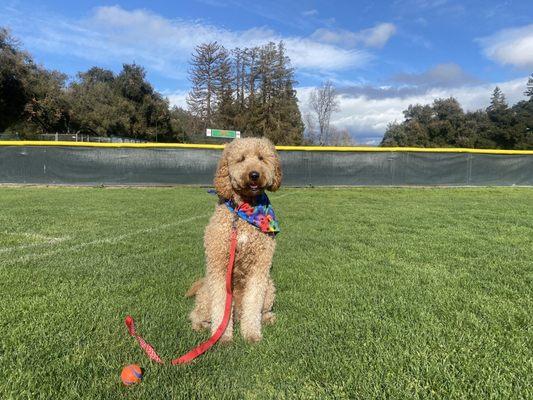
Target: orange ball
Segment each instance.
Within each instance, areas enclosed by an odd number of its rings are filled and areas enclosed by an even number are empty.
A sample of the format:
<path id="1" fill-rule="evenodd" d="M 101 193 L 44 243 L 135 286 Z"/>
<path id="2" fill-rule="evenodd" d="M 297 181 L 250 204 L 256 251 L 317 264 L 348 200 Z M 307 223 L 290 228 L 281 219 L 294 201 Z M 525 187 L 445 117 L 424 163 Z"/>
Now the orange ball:
<path id="1" fill-rule="evenodd" d="M 121 373 L 121 379 L 123 383 L 127 386 L 131 385 L 135 383 L 141 382 L 143 376 L 143 372 L 139 365 L 135 364 L 131 364 L 124 367 Z"/>

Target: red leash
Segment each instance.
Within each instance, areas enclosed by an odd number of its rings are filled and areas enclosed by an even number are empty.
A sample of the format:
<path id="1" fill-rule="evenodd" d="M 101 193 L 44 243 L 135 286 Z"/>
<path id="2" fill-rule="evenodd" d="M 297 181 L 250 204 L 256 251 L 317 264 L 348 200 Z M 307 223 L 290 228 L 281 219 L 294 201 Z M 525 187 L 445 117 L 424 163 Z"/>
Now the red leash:
<path id="1" fill-rule="evenodd" d="M 232 292 L 232 276 L 235 258 L 237 240 L 236 215 L 235 215 L 232 228 L 230 247 L 229 259 L 226 276 L 226 298 L 224 314 L 222 321 L 213 335 L 206 341 L 202 343 L 182 356 L 171 361 L 172 365 L 187 363 L 193 360 L 211 348 L 220 338 L 224 332 L 227 326 L 231 316 L 232 302 L 233 293 Z M 164 362 L 156 352 L 155 349 L 140 336 L 136 334 L 135 329 L 134 321 L 132 317 L 128 315 L 125 319 L 126 326 L 131 336 L 135 337 L 141 348 L 145 351 L 149 358 L 158 363 L 163 364 Z"/>

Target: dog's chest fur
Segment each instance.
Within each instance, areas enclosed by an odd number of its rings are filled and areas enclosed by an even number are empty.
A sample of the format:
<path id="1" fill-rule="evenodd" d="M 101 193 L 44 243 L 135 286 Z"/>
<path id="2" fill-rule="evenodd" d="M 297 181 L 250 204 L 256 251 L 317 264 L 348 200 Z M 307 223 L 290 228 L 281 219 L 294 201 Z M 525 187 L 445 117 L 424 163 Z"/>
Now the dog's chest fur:
<path id="1" fill-rule="evenodd" d="M 263 256 L 264 252 L 274 252 L 275 240 L 270 236 L 262 232 L 258 229 L 247 222 L 239 219 L 237 225 L 238 232 L 237 239 L 237 244 L 236 259 L 234 273 L 234 285 L 239 286 L 240 281 L 246 278 L 251 269 L 258 267 L 257 259 Z M 268 273 L 268 270 L 263 272 Z"/>
<path id="2" fill-rule="evenodd" d="M 264 233 L 254 226 L 240 218 L 237 218 L 237 246 L 234 270 L 234 285 L 237 289 L 245 284 L 246 278 L 254 268 L 266 268 L 259 266 L 266 264 L 257 262 L 260 258 L 273 254 L 275 247 L 275 238 Z M 221 249 L 223 254 L 229 255 L 229 251 L 233 218 L 233 214 L 229 211 L 225 205 L 218 205 L 209 225 L 206 230 L 206 237 L 212 238 L 210 242 L 205 241 L 206 250 L 216 248 Z M 220 266 L 227 267 L 227 261 Z M 256 271 L 268 274 L 268 270 L 263 271 Z M 217 239 L 213 243 L 213 238 Z M 221 271 L 223 275 L 226 271 Z"/>

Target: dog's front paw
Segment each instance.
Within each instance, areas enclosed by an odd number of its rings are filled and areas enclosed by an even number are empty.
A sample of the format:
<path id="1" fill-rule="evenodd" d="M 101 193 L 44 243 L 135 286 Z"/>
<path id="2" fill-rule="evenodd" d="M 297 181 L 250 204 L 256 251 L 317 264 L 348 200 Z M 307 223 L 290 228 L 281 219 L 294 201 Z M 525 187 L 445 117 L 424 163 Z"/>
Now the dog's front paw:
<path id="1" fill-rule="evenodd" d="M 250 343 L 257 343 L 261 341 L 262 340 L 262 336 L 261 333 L 243 333 L 243 336 L 246 341 Z"/>

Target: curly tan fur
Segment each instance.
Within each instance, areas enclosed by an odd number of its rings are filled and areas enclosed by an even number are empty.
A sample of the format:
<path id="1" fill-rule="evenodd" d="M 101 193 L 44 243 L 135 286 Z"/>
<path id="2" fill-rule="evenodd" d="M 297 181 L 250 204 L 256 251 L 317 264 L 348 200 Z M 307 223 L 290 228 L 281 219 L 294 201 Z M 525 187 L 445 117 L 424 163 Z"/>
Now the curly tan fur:
<path id="1" fill-rule="evenodd" d="M 186 296 L 196 296 L 195 307 L 189 316 L 194 330 L 210 329 L 213 334 L 223 318 L 225 299 L 225 277 L 229 256 L 230 237 L 233 216 L 223 202 L 228 199 L 232 199 L 238 204 L 244 201 L 254 205 L 257 197 L 265 190 L 275 191 L 279 188 L 282 178 L 280 162 L 274 147 L 267 139 L 248 138 L 234 140 L 225 147 L 215 174 L 214 183 L 219 199 L 219 203 L 205 231 L 204 240 L 206 259 L 206 272 L 205 277 L 195 282 L 189 290 Z M 234 299 L 232 317 L 221 340 L 227 342 L 232 340 L 234 319 L 240 320 L 242 336 L 248 341 L 256 342 L 262 339 L 261 323 L 270 324 L 275 322 L 275 316 L 272 311 L 275 295 L 275 287 L 270 275 L 271 264 L 275 248 L 274 238 L 261 232 L 255 227 L 239 218 L 237 222 L 238 235 L 233 280 Z M 259 174 L 257 181 L 251 181 L 250 174 L 253 170 Z"/>

